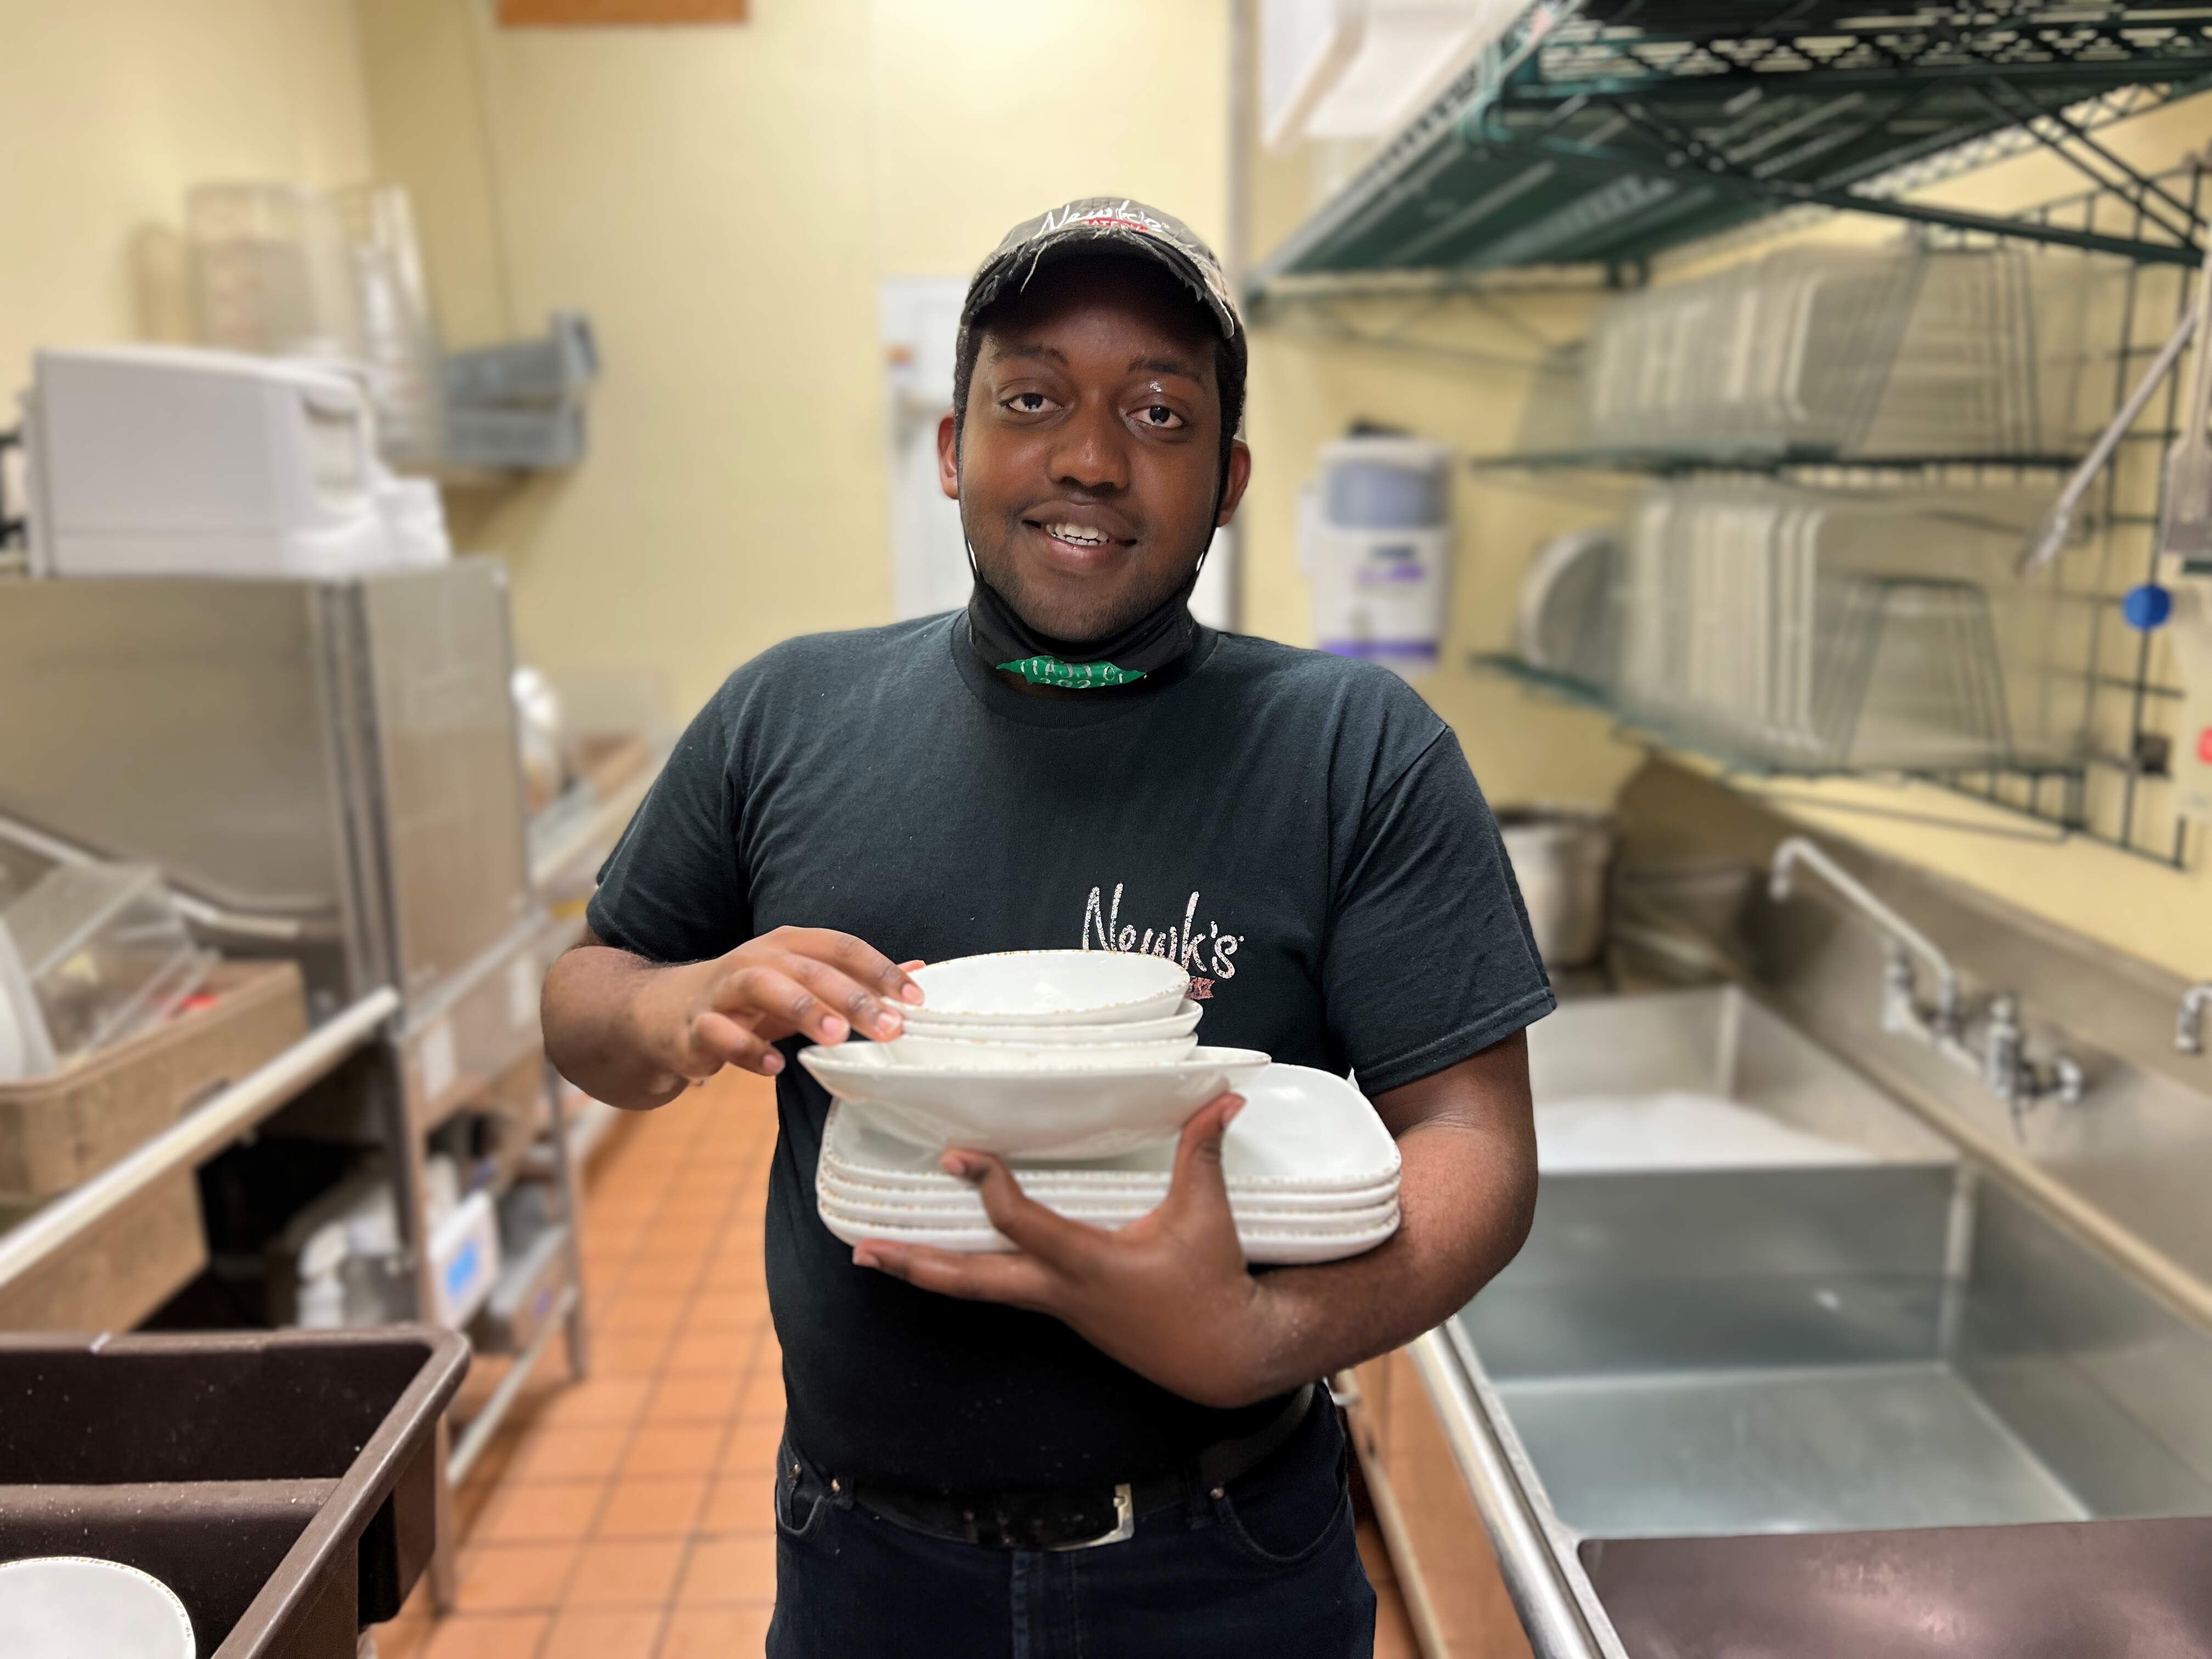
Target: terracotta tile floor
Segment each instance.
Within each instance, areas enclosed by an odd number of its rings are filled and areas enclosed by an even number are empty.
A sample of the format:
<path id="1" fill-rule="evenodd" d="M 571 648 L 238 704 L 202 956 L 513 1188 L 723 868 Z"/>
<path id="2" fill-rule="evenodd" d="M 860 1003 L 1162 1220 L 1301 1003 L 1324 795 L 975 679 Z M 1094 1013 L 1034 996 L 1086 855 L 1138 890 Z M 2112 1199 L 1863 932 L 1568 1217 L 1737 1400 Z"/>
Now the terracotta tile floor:
<path id="1" fill-rule="evenodd" d="M 773 1605 L 775 1547 L 769 1486 L 783 1408 L 779 1355 L 768 1314 L 762 1255 L 762 1215 L 775 1121 L 768 1084 L 732 1073 L 678 1103 L 618 1125 L 591 1171 L 584 1235 L 585 1268 L 594 1322 L 591 1376 L 570 1383 L 555 1351 L 456 1496 L 460 1534 L 457 1607 L 434 1620 L 422 1585 L 398 1620 L 377 1630 L 379 1659 L 732 1659 L 760 1653 Z M 1417 1652 L 1380 1537 L 1363 1525 L 1360 1545 L 1381 1599 L 1377 1659 L 1412 1659 Z M 496 1381 L 500 1361 L 477 1364 L 464 1400 L 480 1399 Z"/>

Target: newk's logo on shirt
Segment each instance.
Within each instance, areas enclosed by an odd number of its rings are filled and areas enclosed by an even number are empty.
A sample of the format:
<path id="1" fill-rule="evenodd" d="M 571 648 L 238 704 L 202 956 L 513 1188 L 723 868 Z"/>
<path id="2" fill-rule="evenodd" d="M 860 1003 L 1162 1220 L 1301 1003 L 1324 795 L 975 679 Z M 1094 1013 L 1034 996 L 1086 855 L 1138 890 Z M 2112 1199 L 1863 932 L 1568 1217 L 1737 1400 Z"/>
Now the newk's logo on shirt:
<path id="1" fill-rule="evenodd" d="M 1190 976 L 1189 995 L 1197 1000 L 1211 999 L 1216 981 L 1233 979 L 1236 970 L 1234 957 L 1243 937 L 1223 932 L 1217 922 L 1209 921 L 1201 933 L 1196 920 L 1200 895 L 1194 890 L 1188 895 L 1180 927 L 1143 928 L 1120 921 L 1125 884 L 1115 884 L 1109 903 L 1102 900 L 1102 887 L 1093 886 L 1087 897 L 1079 943 L 1080 949 L 1152 954 L 1178 962 Z"/>

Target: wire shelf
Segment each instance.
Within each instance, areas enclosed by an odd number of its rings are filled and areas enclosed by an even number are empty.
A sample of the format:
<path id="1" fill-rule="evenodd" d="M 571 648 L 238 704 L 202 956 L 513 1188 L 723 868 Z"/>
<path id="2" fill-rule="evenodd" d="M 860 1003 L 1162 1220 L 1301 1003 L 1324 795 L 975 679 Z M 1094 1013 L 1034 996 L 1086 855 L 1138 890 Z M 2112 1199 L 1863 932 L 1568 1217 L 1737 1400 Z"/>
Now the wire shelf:
<path id="1" fill-rule="evenodd" d="M 2212 17 L 2199 9 L 2062 5 L 2039 0 L 1882 10 L 1830 0 L 1541 0 L 1520 15 L 1502 40 L 1301 228 L 1255 276 L 1256 291 L 1283 276 L 1414 269 L 1475 271 L 1533 264 L 1640 268 L 1660 252 L 1796 207 L 1827 207 L 2045 239 L 2142 259 L 2195 264 L 2203 225 L 2193 212 L 2126 166 L 2094 137 L 2100 127 L 2212 85 Z M 2141 210 L 2131 228 L 2002 220 L 1905 199 L 1917 173 L 1982 146 L 2045 144 Z"/>
<path id="2" fill-rule="evenodd" d="M 2072 619 L 2014 669 L 2086 710 L 2086 742 L 2065 763 L 1885 774 L 1914 777 L 2167 866 L 2186 867 L 2199 855 L 2202 839 L 2178 810 L 2170 770 L 2184 696 L 2169 642 L 2161 631 L 2139 632 L 2126 624 L 2121 604 L 2129 588 L 2156 579 L 2155 539 L 2168 453 L 2178 434 L 2183 375 L 2175 374 L 2160 388 L 2093 489 L 2087 534 L 2043 571 L 2012 580 L 2040 585 L 2055 611 Z M 1677 477 L 1758 471 L 1822 488 L 1875 490 L 1939 480 L 1950 486 L 2057 488 L 2051 468 L 2070 464 L 2068 458 L 1898 458 L 1845 461 L 1805 453 L 1751 457 L 1583 450 L 1485 458 L 1475 464 L 1488 477 L 1511 469 L 1641 472 Z M 2190 273 L 2172 263 L 2112 263 L 2106 323 L 2089 363 L 2097 378 L 2080 420 L 2091 431 L 2121 404 L 2186 312 Z M 1662 729 L 1647 714 L 1627 714 L 1597 688 L 1488 654 L 1474 665 L 1510 674 L 1544 693 L 1605 711 L 1663 745 L 1704 754 L 1738 773 L 1863 775 L 1832 767 L 1777 768 L 1770 757 L 1735 753 L 1707 732 Z M 2124 237 L 2142 234 L 2147 212 L 2142 198 L 2096 190 L 2038 209 L 2035 222 Z M 2188 164 L 2148 181 L 2194 219 L 2203 204 L 2204 171 Z M 1933 246 L 1970 248 L 1992 246 L 1991 236 L 1939 230 L 1922 233 Z"/>

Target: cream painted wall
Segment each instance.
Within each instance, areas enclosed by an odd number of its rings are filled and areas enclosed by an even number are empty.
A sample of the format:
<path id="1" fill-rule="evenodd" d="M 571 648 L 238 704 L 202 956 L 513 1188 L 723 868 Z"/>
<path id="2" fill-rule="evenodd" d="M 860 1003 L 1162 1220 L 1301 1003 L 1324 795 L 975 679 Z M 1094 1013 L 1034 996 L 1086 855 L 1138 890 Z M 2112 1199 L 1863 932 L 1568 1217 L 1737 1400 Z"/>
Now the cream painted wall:
<path id="1" fill-rule="evenodd" d="M 1224 212 L 1226 10 L 1196 0 L 763 0 L 744 27 L 662 29 L 498 30 L 481 0 L 363 0 L 361 15 L 379 156 L 417 198 L 440 307 L 457 340 L 536 327 L 549 307 L 579 307 L 592 314 L 608 368 L 591 407 L 592 453 L 573 475 L 453 501 L 465 543 L 506 555 L 514 571 L 517 634 L 526 654 L 554 670 L 652 668 L 663 675 L 671 712 L 689 711 L 738 662 L 793 633 L 873 624 L 890 617 L 885 450 L 875 294 L 882 275 L 965 272 L 1013 222 L 1078 194 L 1115 189 L 1149 198 L 1216 235 Z"/>
<path id="2" fill-rule="evenodd" d="M 327 184 L 368 175 L 371 155 L 349 0 L 103 0 L 91 6 L 0 0 L 0 63 L 9 66 L 0 107 L 0 423 L 12 423 L 13 392 L 27 380 L 29 353 L 40 344 L 100 342 L 180 333 L 182 295 L 177 240 L 187 186 L 218 179 L 297 179 Z"/>

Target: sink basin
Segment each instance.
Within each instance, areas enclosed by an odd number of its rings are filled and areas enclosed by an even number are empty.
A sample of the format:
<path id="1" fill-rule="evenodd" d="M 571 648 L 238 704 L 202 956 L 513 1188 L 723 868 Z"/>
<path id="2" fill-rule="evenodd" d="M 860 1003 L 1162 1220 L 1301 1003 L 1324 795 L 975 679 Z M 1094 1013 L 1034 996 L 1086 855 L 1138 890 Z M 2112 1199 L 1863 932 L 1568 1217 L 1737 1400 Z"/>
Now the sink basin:
<path id="1" fill-rule="evenodd" d="M 2212 1522 L 2197 1518 L 1813 1535 L 1584 1542 L 1581 1559 L 1626 1651 L 1636 1656 L 1745 1659 L 1785 1654 L 1802 1659 L 1942 1653 L 1948 1659 L 2095 1659 L 2203 1655 L 2212 1648 Z"/>
<path id="2" fill-rule="evenodd" d="M 1901 1106 L 1734 988 L 1571 1003 L 1529 1032 L 1536 1102 L 1685 1091 L 1748 1108 L 1841 1149 L 1836 1156 L 1710 1169 L 1656 1166 L 1638 1151 L 1544 1174 L 1532 1236 L 1517 1260 L 1452 1322 L 1446 1336 L 1558 1569 L 1595 1629 L 1607 1620 L 1632 1656 L 2205 1653 L 2212 1642 L 2212 1334 L 2185 1321 L 1954 1151 Z"/>

